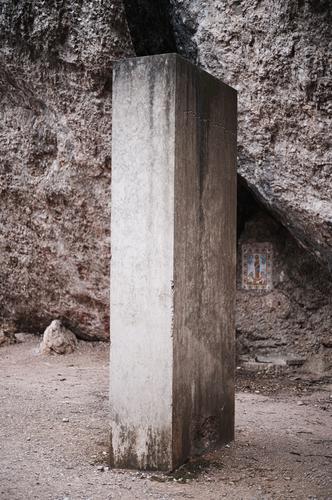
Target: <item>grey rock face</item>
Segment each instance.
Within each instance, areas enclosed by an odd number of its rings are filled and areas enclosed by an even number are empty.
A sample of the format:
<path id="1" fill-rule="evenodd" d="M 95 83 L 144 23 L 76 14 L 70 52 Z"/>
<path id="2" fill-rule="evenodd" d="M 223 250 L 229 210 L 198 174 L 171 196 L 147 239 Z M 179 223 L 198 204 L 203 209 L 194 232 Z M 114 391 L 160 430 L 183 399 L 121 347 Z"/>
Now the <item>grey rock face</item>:
<path id="1" fill-rule="evenodd" d="M 326 0 L 310 1 L 284 0 L 248 0 L 241 2 L 230 0 L 215 1 L 187 0 L 171 0 L 173 7 L 173 20 L 179 51 L 193 59 L 205 69 L 237 89 L 239 93 L 239 172 L 259 198 L 289 229 L 299 242 L 313 253 L 319 260 L 332 269 L 332 168 L 329 147 L 328 132 L 331 127 L 331 103 L 328 98 L 331 93 L 331 74 L 328 59 L 331 48 L 331 29 L 330 2 Z"/>
<path id="2" fill-rule="evenodd" d="M 77 340 L 75 335 L 69 329 L 65 328 L 59 320 L 54 320 L 46 329 L 44 333 L 42 342 L 41 342 L 39 350 L 41 354 L 65 354 L 73 352 L 77 346 Z"/>
<path id="3" fill-rule="evenodd" d="M 238 253 L 238 284 L 236 314 L 237 342 L 237 355 L 248 355 L 259 360 L 259 356 L 305 359 L 318 359 L 322 356 L 332 362 L 332 350 L 329 346 L 329 336 L 332 329 L 332 283 L 326 269 L 312 259 L 311 255 L 304 251 L 281 225 L 262 210 L 258 208 L 256 213 L 247 220 L 239 238 Z M 254 241 L 269 242 L 273 245 L 273 288 L 269 291 L 250 291 L 242 289 L 241 282 L 242 265 L 241 260 L 241 244 Z"/>
<path id="4" fill-rule="evenodd" d="M 54 317 L 60 317 L 80 338 L 109 338 L 109 297 L 111 146 L 111 60 L 134 55 L 131 39 L 137 39 L 135 49 L 145 53 L 172 49 L 174 43 L 169 30 L 166 1 L 154 2 L 149 18 L 154 22 L 146 23 L 150 0 L 139 0 L 136 5 L 126 0 L 126 13 L 121 0 L 72 0 L 48 2 L 44 0 L 1 0 L 0 11 L 0 320 L 7 319 L 16 321 L 14 331 L 42 332 Z M 327 62 L 329 41 L 329 0 L 269 0 L 223 1 L 171 0 L 173 12 L 173 24 L 178 50 L 239 91 L 239 171 L 259 198 L 293 234 L 300 243 L 312 252 L 326 267 L 331 261 L 332 221 L 331 166 L 328 149 L 329 75 Z M 323 301 L 330 294 L 323 268 L 315 266 L 306 254 L 294 249 L 290 253 L 292 263 L 307 261 L 297 273 L 298 279 L 286 299 L 280 298 L 285 310 L 289 301 L 294 320 L 276 318 L 284 336 L 288 332 L 290 343 L 301 328 L 301 307 L 293 306 L 299 295 L 306 307 L 303 324 L 307 324 L 311 302 L 316 303 L 316 282 L 322 283 L 307 336 L 314 342 L 315 331 L 325 331 L 331 304 Z M 279 313 L 268 313 L 270 306 L 267 302 L 258 303 L 254 315 L 252 301 L 239 291 L 238 327 L 244 340 L 253 327 L 272 336 L 277 332 L 264 318 L 274 319 Z M 283 252 L 280 266 L 288 265 L 287 254 Z M 126 18 L 130 18 L 130 34 Z M 317 276 L 314 286 L 311 278 Z"/>
<path id="5" fill-rule="evenodd" d="M 2 2 L 0 10 L 1 49 L 0 54 L 0 207 L 0 316 L 15 319 L 18 330 L 42 332 L 53 317 L 62 317 L 81 338 L 109 338 L 109 257 L 111 158 L 111 104 L 112 60 L 133 54 L 121 1 L 106 2 L 69 0 L 60 7 L 57 2 L 38 0 L 16 2 L 10 0 Z"/>

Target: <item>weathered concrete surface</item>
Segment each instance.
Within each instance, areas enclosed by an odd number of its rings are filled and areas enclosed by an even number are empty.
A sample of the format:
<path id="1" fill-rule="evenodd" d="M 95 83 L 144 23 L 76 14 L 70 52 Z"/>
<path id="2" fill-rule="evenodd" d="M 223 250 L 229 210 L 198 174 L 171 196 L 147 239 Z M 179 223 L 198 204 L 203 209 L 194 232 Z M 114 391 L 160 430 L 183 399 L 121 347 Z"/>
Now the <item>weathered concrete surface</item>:
<path id="1" fill-rule="evenodd" d="M 157 57 L 129 60 L 115 65 L 113 87 L 113 142 L 111 243 L 112 250 L 111 271 L 111 390 L 113 462 L 116 466 L 144 468 L 171 468 L 172 402 L 172 303 L 173 258 L 175 123 L 175 78 L 174 57 Z"/>
<path id="2" fill-rule="evenodd" d="M 237 96 L 234 90 L 178 57 L 177 66 L 175 188 L 175 208 L 174 313 L 173 432 L 173 455 L 174 465 L 181 463 L 193 452 L 199 452 L 215 442 L 232 440 L 234 429 L 234 380 L 233 367 L 234 359 L 236 236 L 236 160 Z"/>
<path id="3" fill-rule="evenodd" d="M 3 0 L 0 9 L 0 282 L 0 326 L 3 319 L 12 319 L 16 324 L 16 331 L 43 332 L 52 319 L 60 317 L 79 337 L 109 339 L 109 241 L 111 161 L 111 64 L 113 59 L 133 54 L 121 0 L 108 2 L 67 0 L 61 8 L 59 3 L 40 0 L 21 1 Z"/>
<path id="4" fill-rule="evenodd" d="M 199 0 L 170 0 L 173 7 L 173 20 L 178 50 L 200 66 L 238 90 L 239 94 L 239 172 L 267 207 L 290 231 L 300 244 L 311 251 L 332 272 L 332 173 L 330 147 L 328 133 L 331 128 L 331 66 L 329 60 L 331 49 L 331 3 L 327 0 L 262 0 L 248 0 L 240 2 L 229 0 L 206 2 Z"/>
<path id="5" fill-rule="evenodd" d="M 171 469 L 183 462 L 190 454 L 205 449 L 213 443 L 232 439 L 234 427 L 234 387 L 233 382 L 235 274 L 236 138 L 236 92 L 174 54 L 125 61 L 116 65 L 113 92 L 112 252 L 111 275 L 111 368 L 112 454 L 114 466 Z"/>

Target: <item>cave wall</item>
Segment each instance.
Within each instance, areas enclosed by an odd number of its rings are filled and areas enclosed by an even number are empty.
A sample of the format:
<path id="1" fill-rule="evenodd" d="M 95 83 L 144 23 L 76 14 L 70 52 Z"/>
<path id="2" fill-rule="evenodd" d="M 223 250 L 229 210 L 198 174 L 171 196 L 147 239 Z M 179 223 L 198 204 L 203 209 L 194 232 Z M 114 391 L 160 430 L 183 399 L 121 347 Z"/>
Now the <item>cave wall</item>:
<path id="1" fill-rule="evenodd" d="M 284 363 L 288 360 L 300 361 L 312 371 L 324 372 L 332 370 L 332 283 L 331 278 L 325 267 L 312 258 L 311 254 L 303 249 L 285 227 L 275 218 L 268 213 L 263 205 L 257 202 L 244 183 L 240 181 L 239 188 L 237 275 L 237 301 L 236 310 L 237 352 L 238 360 L 253 360 L 277 363 Z M 254 242 L 271 243 L 273 252 L 272 263 L 272 290 L 245 290 L 242 285 L 242 245 Z"/>
<path id="2" fill-rule="evenodd" d="M 109 240 L 111 164 L 111 73 L 113 59 L 151 53 L 177 51 L 239 90 L 239 172 L 246 181 L 246 196 L 239 197 L 239 245 L 247 238 L 269 237 L 276 248 L 277 261 L 274 292 L 260 296 L 238 290 L 238 339 L 241 352 L 266 352 L 270 340 L 272 352 L 279 348 L 300 353 L 301 338 L 307 349 L 316 349 L 327 328 L 329 310 L 332 212 L 331 205 L 331 166 L 328 162 L 328 90 L 329 2 L 262 0 L 204 2 L 193 0 L 150 1 L 91 0 L 44 1 L 40 0 L 2 0 L 0 7 L 0 321 L 12 320 L 17 330 L 41 332 L 52 319 L 60 318 L 82 338 L 108 339 L 109 333 Z M 261 217 L 248 198 L 250 188 L 261 204 Z M 275 347 L 274 337 L 285 343 Z M 285 278 L 282 283 L 279 278 L 283 269 Z"/>
<path id="3" fill-rule="evenodd" d="M 14 321 L 17 330 L 41 332 L 53 318 L 60 318 L 82 338 L 109 338 L 109 262 L 111 158 L 111 116 L 112 60 L 134 54 L 122 3 L 118 1 L 109 2 L 70 0 L 63 2 L 46 2 L 39 0 L 14 2 L 9 0 L 1 2 L 0 13 L 0 192 L 0 318 Z"/>
<path id="4" fill-rule="evenodd" d="M 332 45 L 331 18 L 331 2 L 327 0 L 234 0 L 211 1 L 191 0 L 171 0 L 173 22 L 178 50 L 205 69 L 238 90 L 239 100 L 239 127 L 238 170 L 262 202 L 290 231 L 300 244 L 332 271 L 332 171 L 328 131 L 331 127 L 331 66 L 328 62 Z"/>

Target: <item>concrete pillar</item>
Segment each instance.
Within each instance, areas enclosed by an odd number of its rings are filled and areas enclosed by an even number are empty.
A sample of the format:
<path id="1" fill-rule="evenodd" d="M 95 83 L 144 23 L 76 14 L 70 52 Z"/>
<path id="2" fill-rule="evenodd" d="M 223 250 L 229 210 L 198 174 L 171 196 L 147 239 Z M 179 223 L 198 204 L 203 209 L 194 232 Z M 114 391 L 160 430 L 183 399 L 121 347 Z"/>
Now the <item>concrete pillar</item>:
<path id="1" fill-rule="evenodd" d="M 190 455 L 204 450 L 212 444 L 231 441 L 234 435 L 234 330 L 236 243 L 236 154 L 237 98 L 236 91 L 175 54 L 169 54 L 120 61 L 114 65 L 113 94 L 113 128 L 111 260 L 111 453 L 113 466 L 170 470 L 183 463 Z"/>

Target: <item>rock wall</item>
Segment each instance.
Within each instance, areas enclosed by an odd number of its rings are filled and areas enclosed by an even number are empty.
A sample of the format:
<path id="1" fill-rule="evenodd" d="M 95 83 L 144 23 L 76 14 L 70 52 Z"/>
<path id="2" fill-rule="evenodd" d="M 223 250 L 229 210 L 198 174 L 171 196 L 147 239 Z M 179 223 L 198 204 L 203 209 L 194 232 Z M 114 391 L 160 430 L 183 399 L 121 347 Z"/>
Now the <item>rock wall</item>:
<path id="1" fill-rule="evenodd" d="M 238 171 L 245 183 L 240 183 L 238 208 L 239 220 L 237 319 L 237 352 L 253 359 L 258 356 L 297 357 L 310 360 L 315 359 L 311 369 L 327 370 L 332 367 L 331 337 L 332 325 L 332 248 L 332 171 L 330 147 L 327 131 L 331 128 L 331 68 L 328 63 L 332 43 L 331 32 L 331 4 L 325 0 L 248 0 L 241 2 L 234 0 L 213 1 L 187 0 L 171 0 L 173 22 L 178 50 L 202 67 L 238 90 L 239 106 Z M 272 242 L 275 256 L 274 261 L 273 290 L 269 292 L 246 291 L 241 289 L 241 244 L 248 241 Z M 254 200 L 248 189 L 254 193 L 261 205 Z"/>
<path id="2" fill-rule="evenodd" d="M 48 2 L 37 0 L 12 2 L 4 0 L 0 8 L 1 51 L 0 56 L 0 222 L 0 316 L 15 320 L 18 330 L 41 332 L 53 318 L 60 318 L 82 338 L 109 338 L 109 257 L 111 158 L 111 96 L 112 60 L 134 54 L 121 1 L 103 2 L 96 0 L 69 0 L 65 2 Z"/>
<path id="3" fill-rule="evenodd" d="M 309 253 L 299 246 L 291 234 L 256 201 L 240 182 L 239 197 L 239 219 L 238 258 L 236 328 L 237 326 L 237 354 L 239 358 L 278 362 L 297 359 L 309 364 L 314 360 L 316 366 L 311 368 L 324 372 L 332 369 L 332 281 L 324 266 L 316 262 Z M 247 290 L 242 289 L 242 268 L 241 255 L 242 245 L 251 242 L 270 242 L 273 249 L 272 273 L 273 289 L 265 291 Z"/>
<path id="4" fill-rule="evenodd" d="M 331 187 L 332 177 L 327 141 L 329 76 L 327 62 L 329 43 L 329 2 L 320 0 L 249 0 L 243 1 L 153 0 L 74 0 L 47 2 L 43 0 L 2 0 L 0 10 L 0 322 L 9 322 L 18 330 L 40 332 L 56 317 L 82 338 L 109 338 L 109 240 L 111 161 L 111 60 L 129 56 L 177 50 L 239 90 L 239 171 L 247 184 L 239 199 L 239 244 L 247 238 L 270 238 L 276 249 L 277 260 L 274 292 L 258 295 L 238 290 L 238 330 L 239 346 L 243 353 L 292 350 L 298 354 L 318 349 L 331 321 L 330 280 L 326 270 L 331 267 L 332 229 Z M 261 202 L 260 215 L 250 197 L 248 186 Z"/>
<path id="5" fill-rule="evenodd" d="M 331 3 L 327 0 L 248 0 L 241 2 L 234 0 L 211 1 L 191 0 L 171 0 L 173 7 L 173 17 L 178 49 L 205 69 L 236 88 L 239 93 L 239 172 L 260 199 L 291 232 L 301 244 L 332 270 L 332 171 L 328 132 L 331 127 L 331 66 L 328 61 L 332 44 L 331 31 Z"/>

